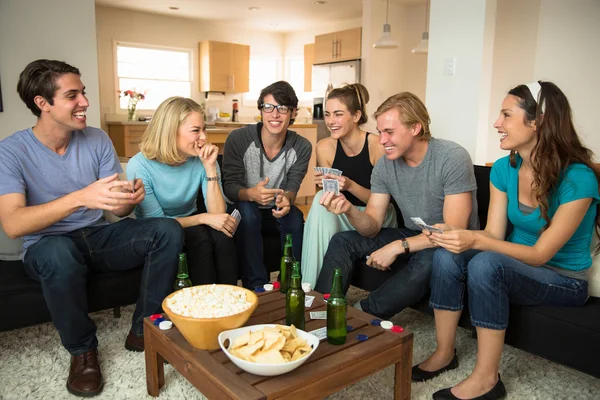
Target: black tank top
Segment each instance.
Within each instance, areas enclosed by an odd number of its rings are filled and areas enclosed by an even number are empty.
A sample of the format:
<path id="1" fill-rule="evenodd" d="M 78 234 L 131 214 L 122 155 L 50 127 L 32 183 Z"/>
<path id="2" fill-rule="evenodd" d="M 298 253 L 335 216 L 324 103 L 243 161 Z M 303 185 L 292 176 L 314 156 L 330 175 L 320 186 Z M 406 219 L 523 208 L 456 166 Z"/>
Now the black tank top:
<path id="1" fill-rule="evenodd" d="M 347 156 L 343 149 L 340 141 L 338 139 L 335 156 L 333 161 L 332 168 L 342 170 L 344 176 L 348 177 L 358 184 L 368 189 L 371 188 L 370 180 L 373 167 L 370 161 L 369 153 L 368 138 L 369 134 L 367 131 L 363 148 L 358 155 L 351 157 Z M 355 206 L 366 206 L 366 204 L 347 191 L 342 191 L 345 197 Z"/>

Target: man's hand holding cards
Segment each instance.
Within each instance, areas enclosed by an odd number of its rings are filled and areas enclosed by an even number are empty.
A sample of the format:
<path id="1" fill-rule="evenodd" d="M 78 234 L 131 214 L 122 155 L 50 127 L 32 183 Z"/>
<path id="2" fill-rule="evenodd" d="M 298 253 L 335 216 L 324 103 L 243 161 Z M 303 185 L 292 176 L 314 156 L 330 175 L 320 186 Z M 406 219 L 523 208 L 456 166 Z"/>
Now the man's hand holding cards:
<path id="1" fill-rule="evenodd" d="M 411 217 L 412 222 L 421 228 L 421 229 L 429 231 L 431 233 L 438 233 L 442 234 L 445 232 L 441 229 L 427 224 L 419 217 Z"/>

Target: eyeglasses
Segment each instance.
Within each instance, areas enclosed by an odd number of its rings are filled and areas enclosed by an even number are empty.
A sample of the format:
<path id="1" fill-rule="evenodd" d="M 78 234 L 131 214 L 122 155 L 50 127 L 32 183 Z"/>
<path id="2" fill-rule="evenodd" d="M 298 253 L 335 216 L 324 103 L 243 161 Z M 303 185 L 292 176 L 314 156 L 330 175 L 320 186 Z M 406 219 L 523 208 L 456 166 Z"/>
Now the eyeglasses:
<path id="1" fill-rule="evenodd" d="M 272 113 L 276 108 L 279 114 L 286 114 L 290 111 L 290 107 L 283 105 L 275 105 L 267 103 L 261 105 L 261 109 L 266 113 Z"/>

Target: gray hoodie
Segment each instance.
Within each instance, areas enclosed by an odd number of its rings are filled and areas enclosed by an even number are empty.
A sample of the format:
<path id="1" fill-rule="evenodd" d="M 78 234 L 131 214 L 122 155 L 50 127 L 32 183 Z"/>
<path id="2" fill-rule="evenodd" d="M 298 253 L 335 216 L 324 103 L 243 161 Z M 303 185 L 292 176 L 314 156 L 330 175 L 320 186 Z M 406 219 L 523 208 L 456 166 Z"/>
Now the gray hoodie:
<path id="1" fill-rule="evenodd" d="M 306 174 L 313 147 L 307 139 L 290 130 L 286 134 L 286 139 L 279 153 L 271 161 L 267 157 L 260 138 L 263 123 L 254 124 L 232 131 L 228 136 L 224 146 L 223 163 L 223 185 L 224 193 L 229 203 L 238 201 L 238 194 L 240 189 L 247 189 L 253 187 L 269 176 L 269 181 L 265 188 L 277 188 L 292 192 L 296 195 Z M 273 202 L 263 208 L 270 208 L 275 204 Z"/>

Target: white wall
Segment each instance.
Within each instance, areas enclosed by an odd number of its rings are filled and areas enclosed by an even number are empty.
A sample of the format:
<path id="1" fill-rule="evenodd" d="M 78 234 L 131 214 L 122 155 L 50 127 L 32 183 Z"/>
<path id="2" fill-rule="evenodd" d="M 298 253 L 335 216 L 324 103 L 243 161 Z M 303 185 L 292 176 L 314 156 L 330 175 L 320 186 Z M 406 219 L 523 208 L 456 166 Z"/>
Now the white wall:
<path id="1" fill-rule="evenodd" d="M 426 104 L 432 120 L 431 128 L 433 136 L 457 142 L 468 150 L 474 162 L 479 163 L 485 162 L 485 148 L 487 140 L 487 122 L 489 118 L 491 84 L 496 0 L 455 0 L 450 2 L 445 0 L 431 0 L 431 6 L 429 51 L 427 73 Z M 444 74 L 444 65 L 449 58 L 455 58 L 455 75 Z"/>
<path id="2" fill-rule="evenodd" d="M 498 2 L 496 18 L 496 33 L 494 41 L 494 55 L 489 117 L 487 123 L 487 150 L 484 162 L 492 162 L 508 154 L 508 152 L 500 149 L 498 131 L 492 127 L 498 117 L 502 102 L 508 91 L 519 84 L 535 81 L 534 73 L 537 50 L 540 0 L 530 0 L 525 2 L 521 0 L 503 0 Z"/>
<path id="3" fill-rule="evenodd" d="M 0 74 L 4 112 L 0 113 L 0 139 L 8 136 L 16 131 L 35 125 L 36 119 L 21 100 L 16 91 L 19 74 L 29 62 L 42 58 L 62 60 L 80 69 L 90 104 L 88 111 L 88 125 L 100 127 L 98 72 L 98 63 L 96 47 L 95 12 L 93 0 L 55 0 L 51 1 L 39 0 L 1 0 L 0 7 Z"/>
<path id="4" fill-rule="evenodd" d="M 548 80 L 554 82 L 566 95 L 573 111 L 575 127 L 584 142 L 596 154 L 596 161 L 600 161 L 600 135 L 598 135 L 598 117 L 600 86 L 599 70 L 600 62 L 600 1 L 596 0 L 541 0 L 534 75 L 536 80 Z"/>

